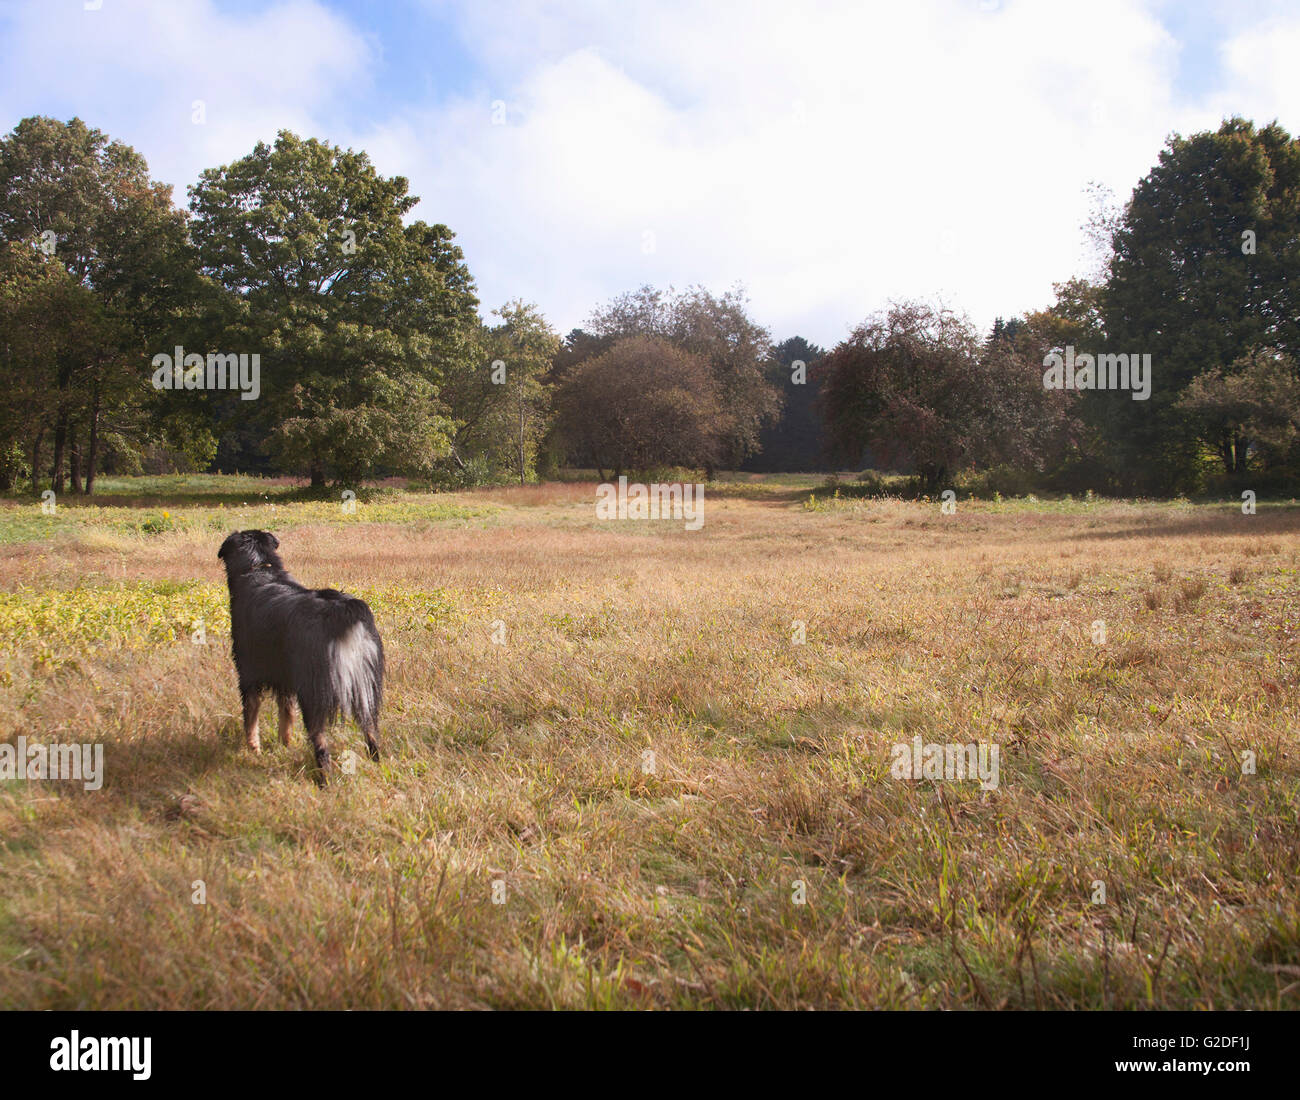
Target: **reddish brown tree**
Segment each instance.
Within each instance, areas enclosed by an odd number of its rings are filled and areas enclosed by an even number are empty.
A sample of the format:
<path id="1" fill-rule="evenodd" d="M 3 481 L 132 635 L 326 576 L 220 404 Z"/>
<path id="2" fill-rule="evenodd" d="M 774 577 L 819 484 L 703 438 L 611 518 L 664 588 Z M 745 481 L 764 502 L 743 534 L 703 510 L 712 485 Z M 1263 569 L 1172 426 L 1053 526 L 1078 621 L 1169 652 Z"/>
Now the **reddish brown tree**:
<path id="1" fill-rule="evenodd" d="M 877 463 L 916 470 L 925 492 L 940 490 L 957 470 L 970 465 L 1004 462 L 1040 467 L 1042 457 L 1060 446 L 1067 410 L 1058 393 L 1043 393 L 1041 365 L 1035 360 L 1035 335 L 981 344 L 968 317 L 921 302 L 903 302 L 865 321 L 817 366 L 823 384 L 819 401 L 833 458 L 855 463 L 868 447 Z"/>
<path id="2" fill-rule="evenodd" d="M 573 368 L 566 375 L 556 397 L 557 428 L 573 461 L 595 465 L 603 481 L 611 471 L 614 477 L 628 471 L 643 471 L 666 466 L 707 467 L 717 461 L 724 443 L 718 387 L 708 362 L 660 338 L 635 337 L 618 341 L 608 351 Z"/>

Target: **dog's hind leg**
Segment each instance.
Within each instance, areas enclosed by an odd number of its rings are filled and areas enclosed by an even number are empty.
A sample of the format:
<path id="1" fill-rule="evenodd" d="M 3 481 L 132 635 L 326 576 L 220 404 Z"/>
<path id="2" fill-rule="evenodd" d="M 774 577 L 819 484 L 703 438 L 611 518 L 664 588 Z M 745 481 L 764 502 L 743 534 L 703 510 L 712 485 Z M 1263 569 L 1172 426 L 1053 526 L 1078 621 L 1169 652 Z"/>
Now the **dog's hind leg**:
<path id="1" fill-rule="evenodd" d="M 277 695 L 279 724 L 279 732 L 281 743 L 286 746 L 289 744 L 293 718 L 293 700 L 291 695 L 281 693 Z"/>
<path id="2" fill-rule="evenodd" d="M 324 731 L 328 724 L 329 715 L 307 705 L 305 699 L 300 695 L 299 703 L 307 736 L 313 748 L 316 767 L 316 782 L 323 787 L 327 783 L 330 764 L 330 754 Z"/>
<path id="3" fill-rule="evenodd" d="M 260 739 L 258 725 L 258 718 L 261 702 L 261 690 L 251 689 L 242 691 L 244 728 L 247 746 L 253 753 L 260 753 Z"/>
<path id="4" fill-rule="evenodd" d="M 378 731 L 378 725 L 377 718 L 372 718 L 361 726 L 365 739 L 369 756 L 372 761 L 378 761 L 380 757 L 379 748 L 377 737 Z"/>
<path id="5" fill-rule="evenodd" d="M 330 763 L 330 753 L 324 734 L 323 724 L 317 728 L 307 725 L 307 735 L 313 747 L 316 767 L 316 782 L 323 787 L 328 782 Z"/>

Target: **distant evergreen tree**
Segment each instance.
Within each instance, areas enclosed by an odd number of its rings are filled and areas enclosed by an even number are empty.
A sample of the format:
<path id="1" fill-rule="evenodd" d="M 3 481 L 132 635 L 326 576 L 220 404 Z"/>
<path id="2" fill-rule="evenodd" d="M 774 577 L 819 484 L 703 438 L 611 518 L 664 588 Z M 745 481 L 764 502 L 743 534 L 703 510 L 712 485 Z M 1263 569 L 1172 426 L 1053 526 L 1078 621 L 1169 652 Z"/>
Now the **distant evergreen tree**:
<path id="1" fill-rule="evenodd" d="M 760 434 L 760 451 L 748 458 L 741 468 L 751 472 L 807 472 L 828 469 L 828 461 L 823 454 L 822 422 L 813 406 L 821 384 L 813 365 L 827 352 L 797 335 L 774 347 L 773 364 L 770 380 L 779 387 L 785 398 L 783 413 L 777 422 L 764 428 Z M 804 362 L 801 383 L 795 378 L 794 363 Z"/>
<path id="2" fill-rule="evenodd" d="M 1025 323 L 1019 318 L 1015 316 L 1006 321 L 999 315 L 995 320 L 991 333 L 985 345 L 991 347 L 1003 341 L 1009 342 L 1014 341 L 1019 334 L 1025 330 Z"/>

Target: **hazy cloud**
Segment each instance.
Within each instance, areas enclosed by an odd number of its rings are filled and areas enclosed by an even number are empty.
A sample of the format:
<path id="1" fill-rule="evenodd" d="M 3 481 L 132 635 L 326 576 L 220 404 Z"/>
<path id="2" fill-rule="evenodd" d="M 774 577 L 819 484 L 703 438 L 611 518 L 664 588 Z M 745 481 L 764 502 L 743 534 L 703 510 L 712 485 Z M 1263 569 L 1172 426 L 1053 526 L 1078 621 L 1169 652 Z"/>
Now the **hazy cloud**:
<path id="1" fill-rule="evenodd" d="M 261 12 L 229 12 L 203 0 L 154 6 L 106 0 L 101 12 L 34 4 L 9 16 L 0 100 L 11 125 L 26 113 L 79 114 L 145 152 L 156 175 L 183 188 L 204 167 L 227 161 L 284 127 L 368 150 L 382 171 L 406 175 L 422 199 L 417 216 L 447 223 L 458 233 L 487 310 L 514 296 L 537 301 L 562 330 L 580 322 L 595 303 L 644 282 L 749 287 L 756 313 L 781 337 L 797 332 L 827 344 L 891 297 L 938 294 L 981 321 L 1048 304 L 1051 284 L 1082 271 L 1087 182 L 1101 180 L 1123 198 L 1152 164 L 1168 133 L 1212 127 L 1233 111 L 1300 127 L 1300 16 L 1238 26 L 1222 40 L 1220 70 L 1176 96 L 1182 47 L 1157 5 L 1121 0 L 1052 4 L 947 0 L 901 4 L 743 2 L 440 3 L 473 59 L 475 79 L 420 103 L 386 99 L 378 116 L 359 123 L 346 109 L 361 89 L 383 89 L 382 37 L 323 4 L 298 0 Z M 206 101 L 207 124 L 189 121 L 195 98 Z"/>

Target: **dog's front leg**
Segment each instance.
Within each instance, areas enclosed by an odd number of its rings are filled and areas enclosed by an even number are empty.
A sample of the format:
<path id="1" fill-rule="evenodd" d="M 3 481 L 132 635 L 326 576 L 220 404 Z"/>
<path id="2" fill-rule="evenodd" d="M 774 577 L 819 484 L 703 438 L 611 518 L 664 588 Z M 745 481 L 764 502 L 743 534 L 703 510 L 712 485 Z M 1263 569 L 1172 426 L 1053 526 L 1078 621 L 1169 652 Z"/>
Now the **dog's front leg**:
<path id="1" fill-rule="evenodd" d="M 243 705 L 244 727 L 247 747 L 254 753 L 260 753 L 260 739 L 258 725 L 258 718 L 261 702 L 261 691 L 245 691 L 242 697 Z"/>
<path id="2" fill-rule="evenodd" d="M 279 726 L 280 738 L 283 745 L 289 745 L 293 718 L 293 704 L 292 697 L 287 695 L 279 695 L 277 700 L 278 704 Z"/>

